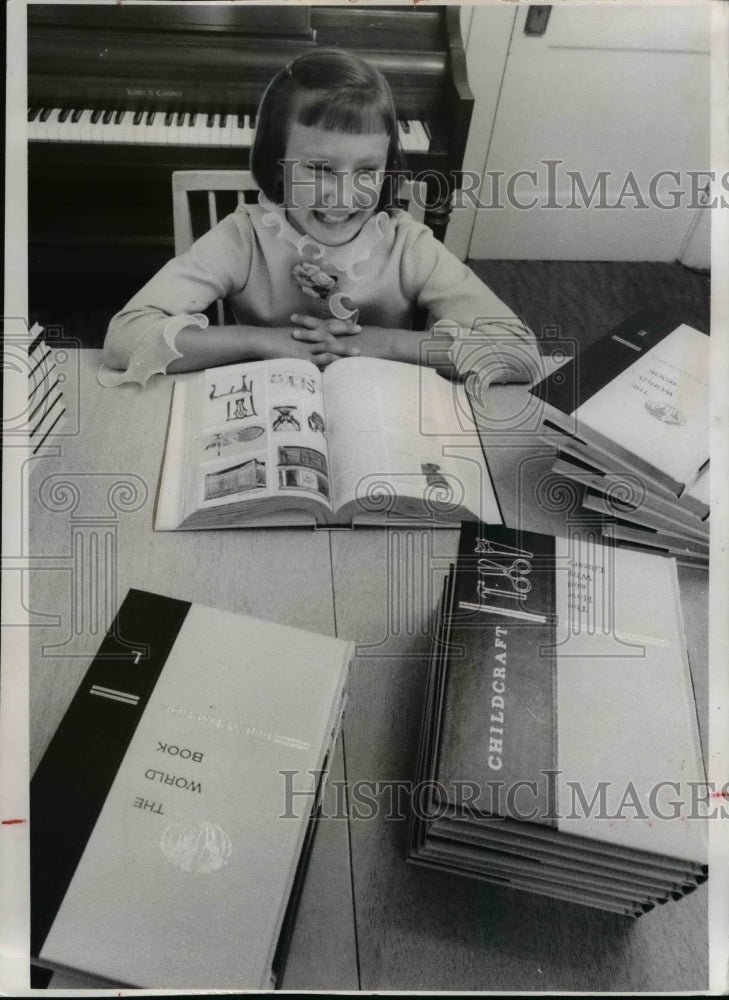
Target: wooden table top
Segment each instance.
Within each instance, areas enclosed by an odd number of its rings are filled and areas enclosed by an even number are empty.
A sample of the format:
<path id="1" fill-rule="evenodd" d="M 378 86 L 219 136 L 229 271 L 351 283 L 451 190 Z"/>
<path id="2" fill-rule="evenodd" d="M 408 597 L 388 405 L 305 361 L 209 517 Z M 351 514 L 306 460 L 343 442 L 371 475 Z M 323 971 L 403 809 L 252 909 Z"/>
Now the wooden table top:
<path id="1" fill-rule="evenodd" d="M 78 393 L 70 394 L 69 432 L 33 461 L 30 482 L 31 605 L 30 766 L 36 766 L 124 593 L 133 586 L 350 639 L 357 643 L 345 721 L 332 774 L 330 797 L 340 782 L 412 780 L 428 662 L 432 613 L 446 567 L 457 551 L 457 531 L 400 528 L 349 530 L 232 530 L 153 533 L 152 516 L 172 380 L 158 377 L 144 390 L 131 385 L 105 390 L 96 381 L 99 351 L 79 351 L 76 356 Z M 708 988 L 708 914 L 706 885 L 678 903 L 657 908 L 639 921 L 405 864 L 406 818 L 385 818 L 381 809 L 373 818 L 344 820 L 331 797 L 315 845 L 283 985 L 285 989 L 372 990 L 704 990 Z M 506 524 L 561 534 L 570 511 L 544 492 L 554 451 L 537 439 L 534 405 L 523 386 L 492 387 L 478 420 Z M 706 751 L 708 700 L 708 574 L 680 567 L 679 576 L 693 680 L 699 708 L 702 743 Z"/>

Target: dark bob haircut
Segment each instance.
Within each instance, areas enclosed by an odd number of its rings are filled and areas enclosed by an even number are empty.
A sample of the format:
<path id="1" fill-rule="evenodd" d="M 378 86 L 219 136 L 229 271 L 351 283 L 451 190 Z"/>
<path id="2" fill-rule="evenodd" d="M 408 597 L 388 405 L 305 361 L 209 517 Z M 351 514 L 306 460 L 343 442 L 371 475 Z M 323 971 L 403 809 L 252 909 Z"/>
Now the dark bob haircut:
<path id="1" fill-rule="evenodd" d="M 347 134 L 385 133 L 390 137 L 385 173 L 396 176 L 403 170 L 404 164 L 399 146 L 396 114 L 389 85 L 381 72 L 345 49 L 321 48 L 298 57 L 277 73 L 268 85 L 258 109 L 256 131 L 251 152 L 250 167 L 257 184 L 272 202 L 279 204 L 283 201 L 283 173 L 280 163 L 284 158 L 290 127 L 294 122 Z M 397 185 L 386 178 L 377 209 L 392 208 Z"/>

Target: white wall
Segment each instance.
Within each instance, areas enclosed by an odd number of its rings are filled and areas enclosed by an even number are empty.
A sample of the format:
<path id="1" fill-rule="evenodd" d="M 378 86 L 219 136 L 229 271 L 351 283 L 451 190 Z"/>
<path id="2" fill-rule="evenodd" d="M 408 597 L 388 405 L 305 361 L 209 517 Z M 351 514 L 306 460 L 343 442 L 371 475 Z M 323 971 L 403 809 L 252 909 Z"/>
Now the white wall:
<path id="1" fill-rule="evenodd" d="M 697 213 L 691 191 L 699 186 L 688 173 L 710 169 L 709 132 L 709 5 L 590 5 L 554 5 L 545 35 L 535 38 L 523 33 L 528 6 L 482 6 L 463 11 L 469 79 L 476 101 L 463 169 L 476 171 L 481 179 L 480 208 L 455 208 L 446 243 L 458 254 L 481 258 L 542 259 L 675 260 L 685 248 L 686 237 Z M 708 267 L 708 225 L 704 221 L 692 230 L 692 263 Z M 589 193 L 600 174 L 605 173 L 605 198 L 576 196 L 568 171 L 580 176 Z M 677 172 L 664 178 L 653 184 L 661 171 Z M 558 161 L 551 176 L 545 161 Z M 497 176 L 501 187 L 497 199 L 494 185 Z M 515 181 L 518 171 L 533 171 Z"/>

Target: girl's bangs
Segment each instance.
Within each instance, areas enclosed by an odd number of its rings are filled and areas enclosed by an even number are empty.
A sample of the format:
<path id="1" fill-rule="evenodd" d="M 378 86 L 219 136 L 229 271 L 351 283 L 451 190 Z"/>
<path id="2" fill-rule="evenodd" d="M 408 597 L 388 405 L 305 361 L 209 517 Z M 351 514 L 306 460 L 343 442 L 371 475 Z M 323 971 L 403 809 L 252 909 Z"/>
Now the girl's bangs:
<path id="1" fill-rule="evenodd" d="M 348 134 L 374 134 L 383 133 L 393 137 L 395 126 L 390 108 L 383 106 L 381 101 L 372 101 L 364 105 L 361 100 L 332 100 L 332 94 L 324 94 L 312 101 L 308 101 L 298 109 L 295 119 L 301 124 L 307 126 L 317 126 L 326 130 Z"/>

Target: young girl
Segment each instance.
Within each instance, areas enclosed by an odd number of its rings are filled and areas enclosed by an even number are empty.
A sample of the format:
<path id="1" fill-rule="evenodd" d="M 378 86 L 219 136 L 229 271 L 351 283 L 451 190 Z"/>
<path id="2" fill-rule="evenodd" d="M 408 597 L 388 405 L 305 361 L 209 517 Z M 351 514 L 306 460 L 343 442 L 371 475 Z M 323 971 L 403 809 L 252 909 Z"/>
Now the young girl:
<path id="1" fill-rule="evenodd" d="M 111 321 L 105 341 L 101 381 L 108 385 L 130 380 L 144 383 L 152 372 L 192 370 L 248 360 L 282 357 L 308 358 L 322 368 L 342 356 L 359 354 L 409 362 L 444 363 L 442 354 L 420 351 L 423 336 L 449 346 L 479 329 L 479 354 L 493 379 L 525 380 L 524 357 L 537 358 L 533 338 L 508 308 L 424 226 L 391 205 L 400 158 L 396 117 L 389 85 L 379 71 L 345 50 L 321 49 L 299 57 L 275 75 L 261 101 L 250 167 L 261 192 L 258 205 L 239 207 L 185 252 L 165 265 Z M 211 326 L 202 312 L 220 297 L 229 300 L 236 325 Z M 427 310 L 435 324 L 427 334 L 410 330 L 415 307 Z"/>

